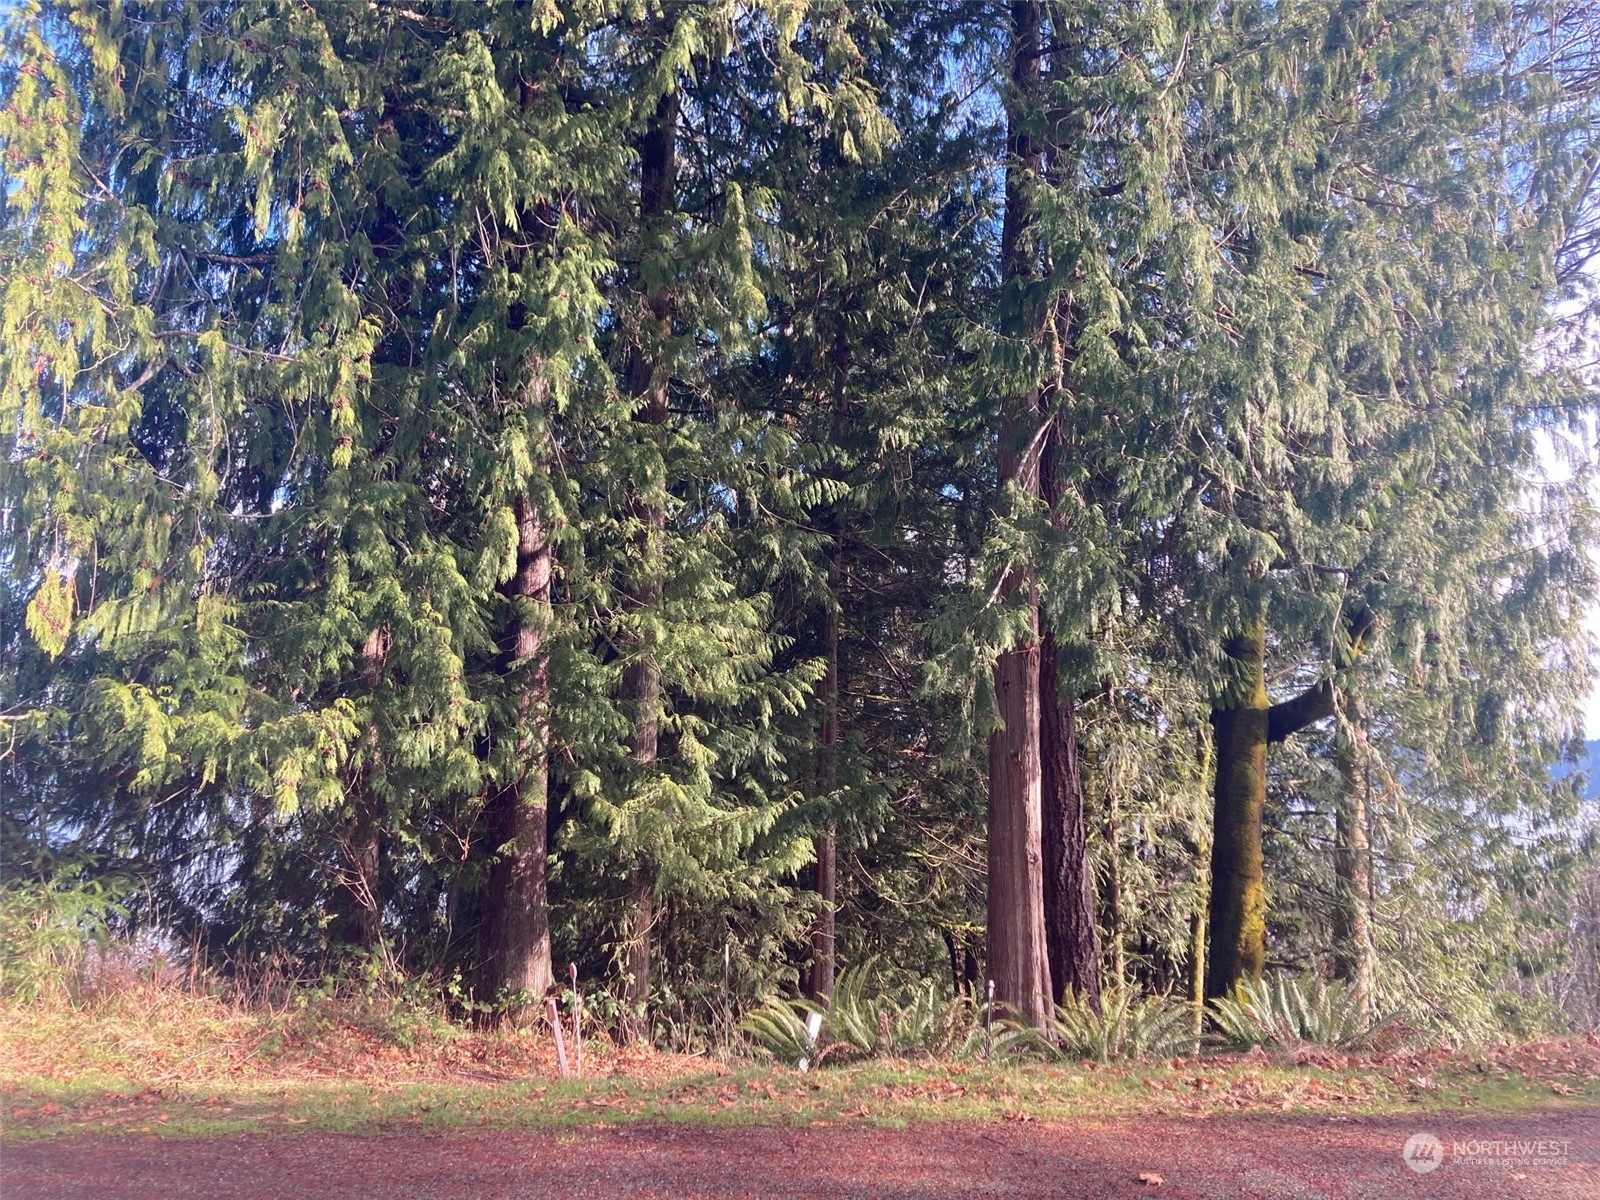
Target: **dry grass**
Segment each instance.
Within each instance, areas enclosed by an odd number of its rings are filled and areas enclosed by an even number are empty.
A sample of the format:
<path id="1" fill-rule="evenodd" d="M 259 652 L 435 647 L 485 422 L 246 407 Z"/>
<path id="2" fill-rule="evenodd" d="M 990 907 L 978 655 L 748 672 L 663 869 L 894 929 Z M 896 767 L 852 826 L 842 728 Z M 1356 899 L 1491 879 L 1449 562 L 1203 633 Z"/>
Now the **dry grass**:
<path id="1" fill-rule="evenodd" d="M 282 987 L 256 990 L 253 1000 L 211 981 L 113 961 L 34 1002 L 0 1004 L 0 1093 L 10 1138 L 155 1130 L 173 1135 L 222 1134 L 251 1130 L 521 1127 L 644 1120 L 731 1123 L 790 1123 L 1071 1120 L 1085 1116 L 1198 1116 L 1305 1111 L 1372 1113 L 1437 1109 L 1495 1111 L 1600 1105 L 1600 1039 L 1569 1039 L 1449 1052 L 1349 1055 L 1305 1049 L 1291 1053 L 1210 1054 L 1151 1063 L 1016 1064 L 885 1059 L 802 1075 L 790 1068 L 618 1048 L 590 1029 L 583 1079 L 560 1083 L 547 1027 L 480 1029 L 447 1019 L 442 1009 L 409 995 Z"/>
<path id="2" fill-rule="evenodd" d="M 114 1078 L 156 1088 L 169 1084 L 213 1084 L 244 1081 L 377 1080 L 392 1082 L 548 1078 L 556 1075 L 556 1056 L 548 1025 L 542 1020 L 532 1027 L 479 1028 L 450 1018 L 441 1006 L 401 993 L 296 987 L 241 989 L 147 965 L 135 968 L 113 957 L 101 960 L 71 983 L 29 1003 L 0 1002 L 0 1078 L 66 1081 L 87 1076 Z M 668 1073 L 678 1057 L 615 1046 L 594 1024 L 586 1024 L 583 1050 L 591 1072 Z"/>

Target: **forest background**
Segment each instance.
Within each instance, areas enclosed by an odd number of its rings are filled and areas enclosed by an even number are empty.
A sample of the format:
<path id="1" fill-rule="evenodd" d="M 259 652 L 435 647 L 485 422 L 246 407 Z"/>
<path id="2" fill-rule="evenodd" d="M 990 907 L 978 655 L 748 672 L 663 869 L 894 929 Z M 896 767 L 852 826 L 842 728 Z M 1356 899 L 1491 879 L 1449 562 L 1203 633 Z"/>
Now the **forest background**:
<path id="1" fill-rule="evenodd" d="M 782 994 L 827 1003 L 843 963 L 890 991 L 920 980 L 1048 1031 L 1057 1000 L 1091 1012 L 1135 994 L 1222 1002 L 1273 973 L 1332 981 L 1367 1020 L 1394 1015 L 1443 1037 L 1600 1022 L 1600 842 L 1581 767 L 1595 577 L 1593 276 L 1600 141 L 1600 19 L 1588 4 L 1365 0 L 1238 4 L 878 2 L 24 3 L 8 11 L 0 79 L 0 439 L 0 692 L 6 988 L 25 994 L 64 942 L 106 929 L 233 978 L 362 978 L 429 990 L 461 1016 L 525 1018 L 572 963 L 590 1011 L 620 1039 L 695 1046 Z"/>

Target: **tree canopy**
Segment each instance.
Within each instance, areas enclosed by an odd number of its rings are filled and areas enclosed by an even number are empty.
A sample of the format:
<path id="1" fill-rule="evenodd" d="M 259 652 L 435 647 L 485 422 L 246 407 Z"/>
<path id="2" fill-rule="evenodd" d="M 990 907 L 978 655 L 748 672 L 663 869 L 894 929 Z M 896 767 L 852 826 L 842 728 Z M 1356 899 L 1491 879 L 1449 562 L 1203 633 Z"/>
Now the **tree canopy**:
<path id="1" fill-rule="evenodd" d="M 477 1014 L 523 1013 L 574 962 L 622 1037 L 667 1036 L 788 987 L 826 1001 L 839 963 L 881 962 L 997 998 L 1034 1025 L 1069 991 L 1095 1006 L 1104 987 L 1218 996 L 1272 968 L 1344 977 L 1365 997 L 1422 993 L 1466 1013 L 1507 994 L 1572 1006 L 1566 931 L 1600 852 L 1574 776 L 1592 670 L 1583 620 L 1596 601 L 1592 329 L 1600 146 L 1600 23 L 1589 5 L 1377 0 L 1161 5 L 1073 0 L 545 0 L 183 3 L 26 0 L 7 13 L 0 71 L 0 482 L 0 779 L 7 886 L 114 881 L 129 922 L 239 967 L 272 955 L 311 969 L 360 961 L 432 979 Z"/>

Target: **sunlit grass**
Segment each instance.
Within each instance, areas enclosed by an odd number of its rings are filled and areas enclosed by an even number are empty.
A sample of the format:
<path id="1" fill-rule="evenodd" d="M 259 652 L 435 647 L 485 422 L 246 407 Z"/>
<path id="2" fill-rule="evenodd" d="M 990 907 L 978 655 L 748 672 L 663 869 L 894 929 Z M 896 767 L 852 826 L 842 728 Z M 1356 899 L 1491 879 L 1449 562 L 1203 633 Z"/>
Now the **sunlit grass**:
<path id="1" fill-rule="evenodd" d="M 302 992 L 285 1004 L 253 1004 L 179 986 L 133 979 L 75 996 L 0 1007 L 0 1112 L 10 1139 L 72 1134 L 188 1136 L 311 1130 L 363 1132 L 602 1125 L 636 1121 L 810 1126 L 864 1122 L 900 1126 L 935 1120 L 1059 1121 L 1299 1112 L 1355 1115 L 1448 1109 L 1498 1112 L 1600 1104 L 1600 1043 L 1575 1039 L 1489 1048 L 1380 1055 L 1307 1050 L 1294 1053 L 1207 1054 L 1142 1063 L 1024 1063 L 885 1058 L 802 1073 L 787 1065 L 613 1047 L 603 1036 L 585 1038 L 583 1078 L 558 1079 L 554 1051 L 544 1028 L 478 1030 L 405 998 Z"/>

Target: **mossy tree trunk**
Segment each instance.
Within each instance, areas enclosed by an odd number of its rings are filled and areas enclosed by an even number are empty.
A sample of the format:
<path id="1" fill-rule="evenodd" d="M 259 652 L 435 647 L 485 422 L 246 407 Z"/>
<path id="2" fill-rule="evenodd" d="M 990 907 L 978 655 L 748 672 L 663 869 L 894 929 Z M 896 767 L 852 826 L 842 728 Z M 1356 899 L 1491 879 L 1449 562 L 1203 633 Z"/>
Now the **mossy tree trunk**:
<path id="1" fill-rule="evenodd" d="M 1265 966 L 1266 900 L 1263 872 L 1262 825 L 1266 799 L 1267 747 L 1334 712 L 1332 681 L 1321 681 L 1293 699 L 1274 705 L 1269 700 L 1265 682 L 1265 616 L 1260 617 L 1225 644 L 1232 680 L 1211 714 L 1215 759 L 1214 808 L 1206 997 L 1213 998 L 1229 994 L 1242 979 L 1260 979 Z"/>
<path id="2" fill-rule="evenodd" d="M 1211 998 L 1228 994 L 1242 978 L 1259 978 L 1265 963 L 1265 901 L 1263 882 L 1262 838 L 1269 714 L 1269 705 L 1264 676 L 1264 621 L 1258 620 L 1249 630 L 1228 642 L 1226 652 L 1236 676 L 1226 702 L 1214 707 L 1211 714 L 1216 766 L 1206 995 Z"/>

